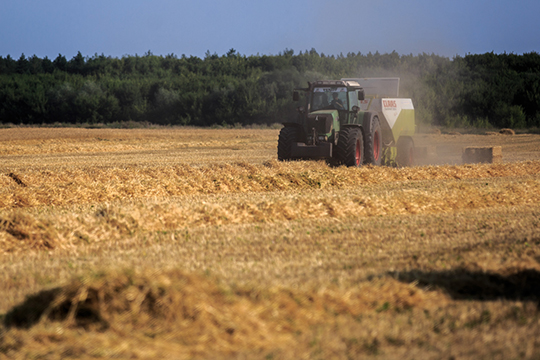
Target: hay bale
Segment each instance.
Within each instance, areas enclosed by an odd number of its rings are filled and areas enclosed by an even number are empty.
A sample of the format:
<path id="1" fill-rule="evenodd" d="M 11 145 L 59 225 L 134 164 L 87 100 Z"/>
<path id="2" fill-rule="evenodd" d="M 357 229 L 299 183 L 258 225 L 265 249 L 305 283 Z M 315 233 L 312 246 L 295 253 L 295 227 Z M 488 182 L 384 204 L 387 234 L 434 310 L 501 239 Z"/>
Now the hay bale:
<path id="1" fill-rule="evenodd" d="M 505 135 L 515 135 L 515 131 L 512 129 L 506 128 L 504 128 L 500 130 L 499 133 Z"/>
<path id="2" fill-rule="evenodd" d="M 428 133 L 430 134 L 439 135 L 441 134 L 441 130 L 440 129 L 432 128 L 434 129 L 430 129 Z"/>
<path id="3" fill-rule="evenodd" d="M 501 146 L 495 146 L 493 147 L 467 147 L 463 149 L 462 158 L 463 163 L 502 163 L 502 150 Z"/>

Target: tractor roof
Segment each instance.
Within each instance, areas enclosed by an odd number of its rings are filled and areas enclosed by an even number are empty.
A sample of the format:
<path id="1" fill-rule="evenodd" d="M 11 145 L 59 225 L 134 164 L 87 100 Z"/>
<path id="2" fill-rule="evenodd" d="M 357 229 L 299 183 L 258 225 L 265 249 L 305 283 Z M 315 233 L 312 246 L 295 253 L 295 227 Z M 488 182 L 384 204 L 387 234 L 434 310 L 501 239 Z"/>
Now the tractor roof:
<path id="1" fill-rule="evenodd" d="M 317 81 L 312 83 L 313 86 L 343 86 L 355 88 L 361 88 L 361 87 L 358 81 L 342 80 L 325 80 L 321 81 Z"/>

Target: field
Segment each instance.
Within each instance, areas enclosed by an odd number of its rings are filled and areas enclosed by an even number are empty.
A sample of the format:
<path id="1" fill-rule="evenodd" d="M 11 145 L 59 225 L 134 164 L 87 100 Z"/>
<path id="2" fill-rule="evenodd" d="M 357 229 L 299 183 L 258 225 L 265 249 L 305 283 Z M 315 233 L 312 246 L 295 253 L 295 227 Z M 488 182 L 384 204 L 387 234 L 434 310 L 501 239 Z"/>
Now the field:
<path id="1" fill-rule="evenodd" d="M 324 162 L 276 162 L 277 129 L 147 129 L 135 130 L 14 128 L 0 131 L 0 359 L 120 358 L 163 359 L 233 358 L 238 359 L 352 359 L 356 358 L 445 359 L 540 359 L 540 135 L 419 135 L 418 146 L 436 146 L 438 157 L 429 165 L 401 168 L 367 166 L 359 169 L 327 166 Z M 461 165 L 461 148 L 470 145 L 503 146 L 503 164 Z"/>

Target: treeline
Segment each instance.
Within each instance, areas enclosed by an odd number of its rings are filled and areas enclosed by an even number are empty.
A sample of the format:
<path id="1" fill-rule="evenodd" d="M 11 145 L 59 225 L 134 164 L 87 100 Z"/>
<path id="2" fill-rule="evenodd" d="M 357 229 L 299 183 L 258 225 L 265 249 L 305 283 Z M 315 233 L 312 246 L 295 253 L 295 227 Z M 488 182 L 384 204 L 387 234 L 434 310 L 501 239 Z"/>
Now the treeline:
<path id="1" fill-rule="evenodd" d="M 348 77 L 375 77 L 394 76 L 401 77 L 401 96 L 413 98 L 419 123 L 451 126 L 540 127 L 540 55 L 535 52 L 522 55 L 488 53 L 480 55 L 469 55 L 452 59 L 431 54 L 410 55 L 353 53 L 328 56 L 314 50 L 297 53 L 288 49 L 275 56 L 260 55 L 244 56 L 231 49 L 227 54 L 220 56 L 208 52 L 204 58 L 171 55 L 156 56 L 149 52 L 141 56 L 127 56 L 116 58 L 103 55 L 84 57 L 80 52 L 69 60 L 63 54 L 53 59 L 21 56 L 16 60 L 10 56 L 0 57 L 0 122 L 17 124 L 102 123 L 136 121 L 160 124 L 205 126 L 229 124 L 275 123 L 295 119 L 297 103 L 292 102 L 292 89 L 306 86 L 307 81 Z"/>

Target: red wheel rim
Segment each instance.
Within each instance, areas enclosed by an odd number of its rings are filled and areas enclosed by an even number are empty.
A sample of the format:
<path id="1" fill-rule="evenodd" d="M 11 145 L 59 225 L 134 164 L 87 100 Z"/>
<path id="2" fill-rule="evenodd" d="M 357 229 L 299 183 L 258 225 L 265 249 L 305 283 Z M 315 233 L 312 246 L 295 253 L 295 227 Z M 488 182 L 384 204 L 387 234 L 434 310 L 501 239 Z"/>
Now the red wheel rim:
<path id="1" fill-rule="evenodd" d="M 378 161 L 380 156 L 380 144 L 379 133 L 377 130 L 374 134 L 373 145 L 373 150 L 374 154 L 373 154 L 375 162 L 376 161 Z"/>
<path id="2" fill-rule="evenodd" d="M 355 160 L 356 166 L 359 166 L 360 164 L 361 152 L 360 145 L 360 141 L 358 138 L 356 142 L 355 156 Z"/>

